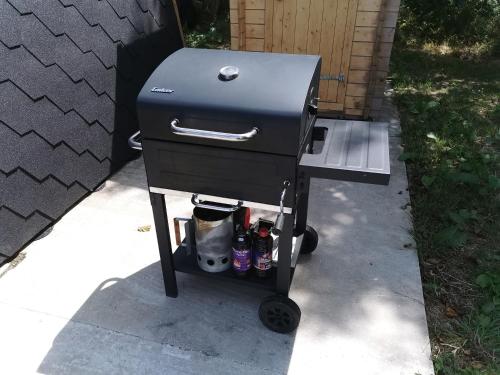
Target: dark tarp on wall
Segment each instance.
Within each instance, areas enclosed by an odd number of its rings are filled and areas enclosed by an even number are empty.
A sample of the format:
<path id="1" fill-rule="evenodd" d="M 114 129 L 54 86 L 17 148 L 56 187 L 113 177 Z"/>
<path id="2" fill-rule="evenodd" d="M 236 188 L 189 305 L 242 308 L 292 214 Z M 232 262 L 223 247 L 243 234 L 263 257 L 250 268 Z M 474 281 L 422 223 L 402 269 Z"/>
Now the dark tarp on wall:
<path id="1" fill-rule="evenodd" d="M 89 192 L 96 188 L 114 171 L 136 155 L 127 147 L 127 138 L 138 128 L 135 113 L 135 98 L 148 76 L 164 58 L 182 46 L 181 37 L 171 0 L 0 0 L 0 264 L 17 253 L 23 246 L 49 226 Z"/>

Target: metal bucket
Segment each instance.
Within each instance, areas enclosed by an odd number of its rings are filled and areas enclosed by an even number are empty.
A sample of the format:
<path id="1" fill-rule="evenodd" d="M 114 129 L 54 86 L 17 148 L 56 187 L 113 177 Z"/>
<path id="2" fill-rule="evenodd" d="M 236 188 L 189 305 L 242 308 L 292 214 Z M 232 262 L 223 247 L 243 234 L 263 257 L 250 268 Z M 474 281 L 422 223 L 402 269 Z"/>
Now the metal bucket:
<path id="1" fill-rule="evenodd" d="M 197 257 L 198 263 L 201 269 L 208 272 L 221 272 L 230 268 L 231 264 L 231 251 L 233 231 L 233 219 L 232 212 L 228 212 L 218 211 L 199 207 L 195 207 L 193 211 Z"/>

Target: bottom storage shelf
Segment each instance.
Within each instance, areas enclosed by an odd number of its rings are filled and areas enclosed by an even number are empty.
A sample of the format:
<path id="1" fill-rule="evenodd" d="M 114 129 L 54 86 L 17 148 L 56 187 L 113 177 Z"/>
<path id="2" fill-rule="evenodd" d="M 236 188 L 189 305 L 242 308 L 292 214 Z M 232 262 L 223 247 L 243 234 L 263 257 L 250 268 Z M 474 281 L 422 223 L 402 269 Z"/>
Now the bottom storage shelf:
<path id="1" fill-rule="evenodd" d="M 195 251 L 191 251 L 190 255 L 187 252 L 187 248 L 183 246 L 179 246 L 173 255 L 174 259 L 174 266 L 176 271 L 192 274 L 215 278 L 253 287 L 274 291 L 276 290 L 277 268 L 273 266 L 271 274 L 268 278 L 260 278 L 252 274 L 244 278 L 236 276 L 232 269 L 222 272 L 213 273 L 202 270 L 199 266 L 196 257 Z M 293 278 L 294 268 L 290 268 L 290 284 Z"/>

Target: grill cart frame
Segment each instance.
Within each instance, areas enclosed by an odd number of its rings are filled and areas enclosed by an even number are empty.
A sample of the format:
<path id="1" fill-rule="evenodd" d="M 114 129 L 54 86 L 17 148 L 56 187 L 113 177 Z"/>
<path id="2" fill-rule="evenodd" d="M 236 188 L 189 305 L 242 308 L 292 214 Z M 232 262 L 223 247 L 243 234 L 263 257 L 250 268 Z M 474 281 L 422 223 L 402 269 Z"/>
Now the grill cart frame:
<path id="1" fill-rule="evenodd" d="M 143 152 L 159 250 L 166 296 L 178 297 L 176 271 L 210 277 L 267 290 L 275 293 L 263 300 L 259 309 L 259 316 L 264 325 L 273 331 L 284 333 L 293 331 L 300 322 L 300 309 L 288 296 L 296 265 L 301 253 L 312 253 L 319 241 L 315 230 L 307 225 L 307 217 L 310 182 L 313 177 L 376 184 L 388 184 L 390 175 L 388 132 L 388 124 L 350 121 L 316 121 L 317 90 L 319 83 L 320 61 L 318 57 L 244 52 L 194 50 L 184 49 L 167 58 L 146 83 L 138 98 L 138 111 L 141 130 L 128 139 L 130 146 Z M 197 263 L 195 248 L 190 231 L 190 220 L 186 224 L 186 237 L 175 251 L 173 251 L 164 196 L 179 193 L 191 198 L 193 205 L 225 211 L 235 211 L 241 206 L 277 212 L 274 228 L 279 235 L 277 258 L 269 278 L 262 279 L 256 277 L 238 278 L 231 270 L 215 273 L 203 271 Z M 180 93 L 176 98 L 173 89 L 159 88 L 177 65 L 191 60 L 198 52 L 202 55 L 206 64 L 219 64 L 227 59 L 231 63 L 237 62 L 242 68 L 240 84 L 238 68 L 225 66 L 219 71 L 229 74 L 227 83 L 221 83 L 205 72 L 191 71 L 192 76 L 197 74 L 208 84 L 192 97 L 187 92 L 194 87 L 190 81 L 183 88 L 186 78 L 173 78 L 174 85 Z M 293 82 L 290 86 L 299 91 L 290 93 L 292 104 L 272 95 L 268 97 L 267 87 L 259 87 L 258 98 L 252 101 L 247 92 L 252 82 L 251 72 L 257 72 L 260 63 L 269 68 L 284 62 L 289 62 L 292 67 L 281 75 L 283 82 L 295 75 L 310 82 Z M 279 72 L 264 71 L 259 79 L 262 84 Z M 242 93 L 245 97 L 240 108 L 232 93 Z M 228 133 L 227 110 L 230 110 L 231 123 L 237 131 Z M 222 103 L 206 96 L 206 92 L 228 101 Z M 259 123 L 254 128 L 247 126 L 249 122 Z M 265 107 L 260 118 L 259 105 Z M 196 100 L 201 102 L 200 109 L 196 107 Z M 316 142 L 323 143 L 319 150 Z M 226 81 L 226 77 L 219 77 L 220 81 Z"/>
<path id="2" fill-rule="evenodd" d="M 312 146 L 317 140 L 324 143 L 321 153 L 304 154 L 298 167 L 298 186 L 297 197 L 293 207 L 283 207 L 283 223 L 278 244 L 278 258 L 270 278 L 260 279 L 253 277 L 241 279 L 232 274 L 231 270 L 218 273 L 205 272 L 198 265 L 195 257 L 196 252 L 189 237 L 190 223 L 186 223 L 186 237 L 174 252 L 172 247 L 165 196 L 170 195 L 190 197 L 196 203 L 195 197 L 226 205 L 231 204 L 280 212 L 280 207 L 257 202 L 239 201 L 229 198 L 203 195 L 190 192 L 175 191 L 159 187 L 149 186 L 150 195 L 166 296 L 175 298 L 179 295 L 175 271 L 218 279 L 270 291 L 276 293 L 263 300 L 259 309 L 259 318 L 269 329 L 282 333 L 292 332 L 297 326 L 300 320 L 300 309 L 288 296 L 297 263 L 300 255 L 313 252 L 318 244 L 318 236 L 315 230 L 307 225 L 310 181 L 312 177 L 382 185 L 387 185 L 390 177 L 389 163 L 388 124 L 347 121 L 329 121 L 324 124 L 320 118 L 314 130 L 315 136 L 311 138 L 309 150 L 313 150 Z M 359 159 L 359 155 L 368 155 L 370 149 L 377 152 L 367 159 L 364 165 L 355 167 L 347 165 L 350 159 Z M 142 150 L 139 131 L 128 140 L 132 148 Z M 384 167 L 379 168 L 369 167 L 377 162 Z M 277 308 L 283 314 L 275 318 Z M 340 162 L 331 163 L 332 159 Z M 269 320 L 269 313 L 274 320 Z"/>

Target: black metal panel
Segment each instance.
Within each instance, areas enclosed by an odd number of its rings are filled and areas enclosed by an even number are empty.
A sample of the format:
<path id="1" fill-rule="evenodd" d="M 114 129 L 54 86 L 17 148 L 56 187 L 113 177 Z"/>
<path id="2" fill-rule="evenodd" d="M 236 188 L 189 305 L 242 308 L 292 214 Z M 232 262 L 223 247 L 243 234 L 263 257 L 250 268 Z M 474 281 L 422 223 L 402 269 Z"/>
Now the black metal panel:
<path id="1" fill-rule="evenodd" d="M 164 197 L 160 194 L 151 193 L 150 196 L 154 219 L 158 245 L 160 255 L 166 295 L 172 297 L 177 297 L 178 292 L 174 266 L 173 255 L 171 245 L 170 235 L 168 225 L 168 217 Z"/>
<path id="2" fill-rule="evenodd" d="M 135 99 L 147 78 L 166 56 L 182 46 L 176 19 L 171 2 L 124 0 L 119 1 L 69 0 L 0 0 L 0 240 L 0 254 L 9 257 L 98 185 L 112 172 L 137 155 L 127 147 L 127 138 L 138 128 L 135 110 Z"/>
<path id="3" fill-rule="evenodd" d="M 319 56 L 294 55 L 230 51 L 190 49 L 186 48 L 175 52 L 159 66 L 145 84 L 138 98 L 138 112 L 141 131 L 144 138 L 199 144 L 288 155 L 297 155 L 305 133 L 305 127 L 313 122 L 314 116 L 308 116 L 308 104 L 316 102 L 321 61 Z M 172 132 L 170 124 L 174 118 L 178 119 L 181 127 L 230 133 L 245 133 L 257 126 L 261 130 L 252 140 L 244 142 L 215 141 L 177 135 Z M 239 76 L 233 80 L 225 81 L 219 78 L 219 70 L 226 65 L 236 66 L 239 70 Z M 152 92 L 154 87 L 166 90 Z"/>
<path id="4" fill-rule="evenodd" d="M 289 208 L 294 205 L 297 162 L 296 157 L 269 154 L 171 142 L 164 142 L 152 140 L 143 140 L 142 144 L 149 186 L 155 187 L 244 200 L 274 205 L 278 205 L 283 187 L 283 181 L 288 180 L 292 183 L 286 194 L 286 204 Z"/>

